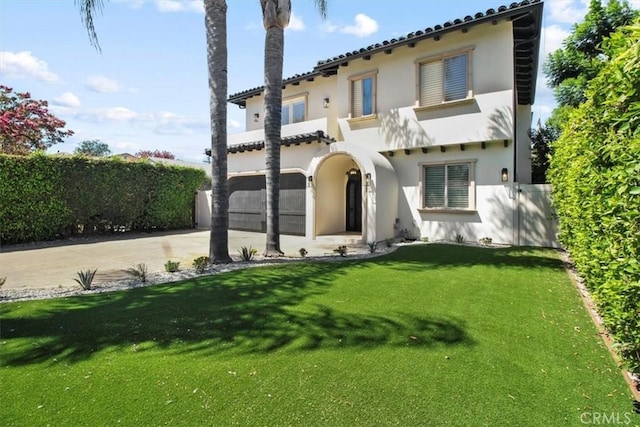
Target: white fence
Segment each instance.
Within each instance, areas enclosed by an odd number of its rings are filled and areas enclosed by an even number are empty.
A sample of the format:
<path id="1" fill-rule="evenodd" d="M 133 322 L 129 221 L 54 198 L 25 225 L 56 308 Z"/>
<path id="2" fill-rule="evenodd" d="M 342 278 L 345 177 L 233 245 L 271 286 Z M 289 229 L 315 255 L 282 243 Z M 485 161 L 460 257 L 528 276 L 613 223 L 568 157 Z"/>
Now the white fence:
<path id="1" fill-rule="evenodd" d="M 520 184 L 517 194 L 518 202 L 518 225 L 516 242 L 518 246 L 531 246 L 560 247 L 557 237 L 559 227 L 558 220 L 552 205 L 550 196 L 551 192 L 551 186 L 547 184 Z"/>
<path id="2" fill-rule="evenodd" d="M 211 227 L 211 196 L 212 194 L 211 189 L 207 191 L 198 191 L 196 195 L 196 199 L 195 208 L 196 215 L 195 216 L 196 228 L 200 228 L 207 229 Z"/>

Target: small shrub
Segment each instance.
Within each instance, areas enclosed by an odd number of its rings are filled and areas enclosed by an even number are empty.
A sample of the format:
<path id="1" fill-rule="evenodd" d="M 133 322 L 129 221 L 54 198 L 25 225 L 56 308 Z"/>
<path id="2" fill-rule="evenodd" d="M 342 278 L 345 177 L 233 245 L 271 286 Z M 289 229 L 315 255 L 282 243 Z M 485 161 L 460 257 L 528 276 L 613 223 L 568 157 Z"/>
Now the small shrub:
<path id="1" fill-rule="evenodd" d="M 180 262 L 179 262 L 168 260 L 164 265 L 165 271 L 171 273 L 177 272 L 179 269 Z"/>
<path id="2" fill-rule="evenodd" d="M 400 229 L 399 236 L 402 242 L 412 242 L 416 240 L 416 237 L 406 228 L 405 228 L 401 230 Z"/>
<path id="3" fill-rule="evenodd" d="M 251 246 L 248 247 L 244 246 L 238 251 L 239 253 L 242 261 L 248 262 L 252 261 L 254 257 L 257 253 L 257 249 L 256 249 Z"/>
<path id="4" fill-rule="evenodd" d="M 299 250 L 300 256 L 304 258 L 308 253 L 308 251 L 304 248 L 300 248 Z"/>
<path id="5" fill-rule="evenodd" d="M 84 271 L 80 271 L 77 273 L 78 277 L 77 279 L 73 279 L 85 290 L 90 290 L 96 273 L 98 269 L 92 270 L 94 271 L 88 270 Z"/>
<path id="6" fill-rule="evenodd" d="M 488 237 L 484 237 L 480 239 L 479 238 L 479 242 L 483 245 L 490 245 L 492 242 L 492 238 Z"/>
<path id="7" fill-rule="evenodd" d="M 347 252 L 347 248 L 346 245 L 341 245 L 332 251 L 336 253 L 343 257 L 346 256 Z"/>
<path id="8" fill-rule="evenodd" d="M 369 248 L 369 252 L 371 253 L 375 253 L 377 249 L 378 245 L 378 242 L 374 241 L 371 241 L 367 243 L 367 244 Z"/>
<path id="9" fill-rule="evenodd" d="M 206 256 L 201 256 L 193 260 L 193 266 L 195 269 L 196 273 L 201 274 L 203 274 L 211 264 L 211 260 L 210 257 Z"/>
<path id="10" fill-rule="evenodd" d="M 147 265 L 143 263 L 139 263 L 134 266 L 127 269 L 125 271 L 129 276 L 135 279 L 139 280 L 143 283 L 147 282 L 148 269 Z"/>
<path id="11" fill-rule="evenodd" d="M 388 248 L 392 247 L 393 243 L 393 239 L 389 238 L 385 240 L 385 241 L 387 248 Z"/>
<path id="12" fill-rule="evenodd" d="M 465 239 L 464 236 L 458 233 L 455 235 L 455 239 L 456 243 L 464 243 Z"/>
<path id="13" fill-rule="evenodd" d="M 0 277 L 0 288 L 6 283 L 6 279 L 8 278 L 4 277 Z"/>

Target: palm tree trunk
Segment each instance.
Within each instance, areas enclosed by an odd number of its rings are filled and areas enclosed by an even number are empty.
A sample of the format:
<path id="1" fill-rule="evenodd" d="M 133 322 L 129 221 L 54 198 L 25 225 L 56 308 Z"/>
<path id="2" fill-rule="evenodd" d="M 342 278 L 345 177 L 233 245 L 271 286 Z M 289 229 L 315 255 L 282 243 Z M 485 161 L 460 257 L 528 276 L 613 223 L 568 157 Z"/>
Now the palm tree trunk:
<path id="1" fill-rule="evenodd" d="M 282 77 L 284 53 L 284 30 L 289 24 L 291 13 L 291 0 L 260 0 L 263 16 L 263 23 L 266 31 L 265 44 L 265 60 L 264 64 L 265 82 L 264 102 L 265 106 L 264 127 L 265 135 L 267 224 L 266 231 L 266 243 L 265 256 L 283 256 L 280 246 L 279 202 L 280 188 L 280 163 L 282 108 Z M 322 16 L 326 16 L 327 0 L 314 0 Z"/>
<path id="2" fill-rule="evenodd" d="M 264 121 L 266 161 L 266 211 L 267 215 L 265 256 L 283 256 L 280 247 L 279 206 L 280 180 L 281 119 L 282 99 L 282 77 L 284 50 L 284 29 L 289 22 L 291 6 L 290 0 L 261 0 L 264 26 L 266 30 L 264 70 L 265 76 L 265 116 Z"/>
<path id="3" fill-rule="evenodd" d="M 227 6 L 225 0 L 205 0 L 205 19 L 210 98 L 211 130 L 211 150 L 212 188 L 210 246 L 209 252 L 212 263 L 227 263 L 232 261 L 228 252 L 228 230 L 229 218 L 228 214 L 229 204 L 228 195 L 227 168 L 227 37 L 226 18 Z"/>

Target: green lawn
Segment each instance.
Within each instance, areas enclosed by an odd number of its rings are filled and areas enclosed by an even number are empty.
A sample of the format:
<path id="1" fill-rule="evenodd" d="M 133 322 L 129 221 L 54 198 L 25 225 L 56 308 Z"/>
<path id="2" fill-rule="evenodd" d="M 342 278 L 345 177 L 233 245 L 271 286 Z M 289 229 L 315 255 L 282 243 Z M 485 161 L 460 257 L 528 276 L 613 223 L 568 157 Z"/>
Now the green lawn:
<path id="1" fill-rule="evenodd" d="M 554 251 L 526 249 L 490 249 L 443 245 L 402 247 L 393 254 L 370 260 L 335 263 L 308 262 L 244 270 L 166 285 L 64 299 L 1 304 L 0 425 L 94 426 L 193 425 L 322 425 L 538 426 L 583 425 L 594 413 L 619 414 L 620 420 L 640 424 L 640 416 L 632 414 L 631 395 L 618 369 L 605 348 Z"/>

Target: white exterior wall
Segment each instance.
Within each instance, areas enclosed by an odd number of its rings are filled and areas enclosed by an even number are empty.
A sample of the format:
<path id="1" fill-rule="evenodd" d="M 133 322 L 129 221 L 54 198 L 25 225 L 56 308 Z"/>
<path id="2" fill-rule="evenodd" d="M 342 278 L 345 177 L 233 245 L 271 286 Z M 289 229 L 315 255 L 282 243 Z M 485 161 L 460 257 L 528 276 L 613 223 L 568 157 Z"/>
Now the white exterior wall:
<path id="1" fill-rule="evenodd" d="M 283 92 L 283 99 L 307 95 L 307 122 L 283 126 L 282 137 L 321 130 L 340 141 L 329 146 L 314 143 L 282 148 L 281 166 L 284 172 L 297 171 L 313 177 L 313 183 L 307 186 L 306 237 L 343 232 L 345 228 L 345 171 L 356 165 L 365 180 L 365 174 L 371 174 L 371 185 L 363 186 L 363 241 L 381 241 L 404 229 L 419 237 L 427 237 L 431 240 L 452 240 L 459 232 L 468 242 L 489 236 L 495 243 L 518 244 L 550 242 L 554 233 L 553 224 L 532 238 L 533 223 L 543 217 L 547 209 L 542 192 L 533 191 L 533 196 L 521 196 L 517 183 L 531 183 L 529 127 L 531 107 L 515 105 L 512 24 L 506 19 L 495 24 L 487 23 L 470 27 L 468 32 L 455 31 L 443 35 L 439 41 L 431 39 L 418 42 L 413 49 L 406 46 L 394 48 L 392 54 L 376 53 L 370 60 L 344 58 L 348 65 L 339 67 L 337 75 L 326 77 L 315 76 L 313 82 L 302 81 L 297 85 L 288 84 Z M 418 80 L 417 62 L 435 56 L 468 49 L 470 53 L 472 99 L 431 108 L 417 108 Z M 453 160 L 473 161 L 475 165 L 475 210 L 462 213 L 440 212 L 422 210 L 421 165 Z M 376 75 L 376 116 L 368 119 L 349 119 L 351 78 L 371 71 Z M 247 132 L 229 136 L 230 144 L 263 140 L 263 96 L 246 99 Z M 229 155 L 229 171 L 234 173 L 264 174 L 264 150 Z M 524 203 L 536 207 L 538 214 L 532 216 L 522 211 Z M 505 167 L 509 173 L 508 183 L 501 182 L 501 171 Z M 323 108 L 323 98 L 330 98 L 329 108 Z M 252 121 L 255 113 L 261 114 L 258 122 Z M 411 149 L 409 156 L 403 149 Z"/>
<path id="2" fill-rule="evenodd" d="M 309 144 L 302 144 L 298 146 L 282 147 L 281 152 L 281 168 L 285 171 L 296 170 L 305 174 L 311 161 L 317 154 L 321 150 L 326 149 L 326 145 L 315 142 Z M 228 154 L 228 170 L 230 176 L 241 174 L 264 174 L 266 169 L 265 164 L 265 149 L 248 152 L 234 153 Z"/>
<path id="3" fill-rule="evenodd" d="M 512 183 L 501 183 L 501 171 L 503 167 L 511 168 L 513 150 L 509 147 L 505 148 L 502 142 L 488 143 L 485 150 L 479 145 L 466 146 L 465 151 L 451 147 L 444 153 L 432 150 L 425 154 L 414 152 L 409 155 L 398 153 L 389 159 L 395 169 L 398 176 L 400 191 L 398 211 L 399 215 L 398 230 L 406 229 L 416 237 L 428 237 L 430 241 L 445 240 L 453 240 L 457 233 L 462 234 L 467 241 L 476 241 L 483 237 L 491 237 L 495 243 L 512 244 L 515 201 Z M 475 193 L 476 207 L 474 211 L 457 213 L 420 210 L 422 199 L 421 166 L 426 163 L 435 163 L 452 160 L 469 161 L 475 162 Z"/>
<path id="4" fill-rule="evenodd" d="M 517 149 L 516 160 L 517 164 L 516 181 L 523 184 L 531 184 L 532 180 L 531 151 L 531 142 L 528 132 L 531 126 L 531 107 L 518 105 L 516 109 L 517 113 L 516 127 L 517 137 Z"/>
<path id="5" fill-rule="evenodd" d="M 419 42 L 415 48 L 403 47 L 395 49 L 391 55 L 377 54 L 370 61 L 356 60 L 339 69 L 337 84 L 338 93 L 342 94 L 338 108 L 339 123 L 344 140 L 365 144 L 372 149 L 381 151 L 408 147 L 455 144 L 482 141 L 513 139 L 513 71 L 511 23 L 502 22 L 497 25 L 486 24 L 471 28 L 468 33 L 456 32 L 445 35 L 440 41 L 430 40 Z M 471 49 L 471 84 L 473 92 L 473 101 L 416 111 L 418 84 L 416 61 L 461 49 Z M 350 77 L 373 71 L 377 72 L 376 99 L 378 117 L 372 120 L 356 121 L 348 120 L 350 107 L 349 103 Z"/>
<path id="6" fill-rule="evenodd" d="M 336 118 L 335 114 L 338 95 L 336 91 L 335 76 L 333 77 L 315 77 L 313 82 L 303 81 L 296 85 L 287 85 L 282 94 L 282 98 L 284 102 L 288 99 L 304 96 L 307 96 L 307 122 L 318 119 L 328 120 L 335 123 Z M 262 93 L 261 95 L 252 97 L 246 100 L 246 110 L 245 120 L 246 132 L 249 132 L 258 130 L 263 132 L 264 120 L 264 97 Z M 243 138 L 244 132 L 234 137 L 238 142 L 245 142 L 255 140 Z M 295 124 L 283 126 L 282 131 L 283 136 L 296 134 L 286 132 L 286 128 Z M 330 101 L 328 109 L 323 108 L 323 102 L 324 98 L 329 98 Z M 254 115 L 259 113 L 259 119 L 255 122 Z M 311 131 L 320 130 L 327 131 L 326 124 L 324 129 L 318 128 Z"/>

